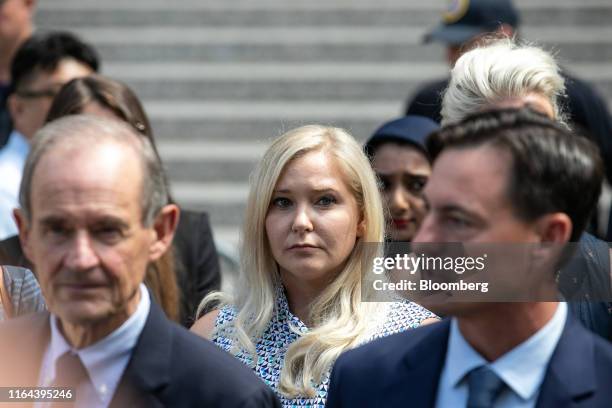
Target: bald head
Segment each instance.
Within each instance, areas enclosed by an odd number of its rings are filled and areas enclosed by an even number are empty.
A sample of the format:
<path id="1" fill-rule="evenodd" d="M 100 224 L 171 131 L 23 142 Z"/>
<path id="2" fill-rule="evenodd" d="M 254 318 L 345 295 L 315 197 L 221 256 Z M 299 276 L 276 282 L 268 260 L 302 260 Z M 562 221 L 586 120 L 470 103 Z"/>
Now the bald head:
<path id="1" fill-rule="evenodd" d="M 31 219 L 32 203 L 32 190 L 36 178 L 41 176 L 37 170 L 42 161 L 46 162 L 44 172 L 58 170 L 64 167 L 70 168 L 71 172 L 67 172 L 66 177 L 71 173 L 94 176 L 112 171 L 128 171 L 122 167 L 138 163 L 133 189 L 141 189 L 142 220 L 145 225 L 149 225 L 159 211 L 168 201 L 168 191 L 162 166 L 150 142 L 124 123 L 109 119 L 85 115 L 71 115 L 52 122 L 45 126 L 35 135 L 30 153 L 26 162 L 19 195 L 20 205 L 26 219 Z M 92 163 L 98 162 L 97 168 L 93 168 Z M 127 161 L 132 163 L 122 163 Z"/>

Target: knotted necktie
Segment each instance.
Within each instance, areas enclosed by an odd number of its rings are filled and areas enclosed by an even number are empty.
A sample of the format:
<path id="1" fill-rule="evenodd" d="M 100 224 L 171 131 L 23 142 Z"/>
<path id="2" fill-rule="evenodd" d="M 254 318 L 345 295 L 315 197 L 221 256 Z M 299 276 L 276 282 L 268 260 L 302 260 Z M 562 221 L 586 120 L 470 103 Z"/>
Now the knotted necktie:
<path id="1" fill-rule="evenodd" d="M 487 366 L 482 366 L 475 369 L 468 374 L 468 397 L 467 408 L 492 408 L 496 399 L 501 393 L 505 387 L 505 383 Z"/>
<path id="2" fill-rule="evenodd" d="M 89 376 L 78 354 L 69 351 L 64 354 L 56 361 L 55 372 L 55 378 L 52 384 L 53 387 L 72 388 L 76 401 L 76 389 L 82 382 L 89 381 Z M 60 400 L 55 401 L 51 404 L 51 408 L 60 407 L 73 406 L 66 403 L 68 402 Z"/>

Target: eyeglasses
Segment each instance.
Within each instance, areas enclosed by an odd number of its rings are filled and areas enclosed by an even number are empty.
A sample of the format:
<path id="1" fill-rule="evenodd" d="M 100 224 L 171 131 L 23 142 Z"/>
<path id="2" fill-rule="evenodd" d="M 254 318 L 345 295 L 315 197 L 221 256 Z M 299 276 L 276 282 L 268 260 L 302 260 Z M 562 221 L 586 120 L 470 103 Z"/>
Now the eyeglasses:
<path id="1" fill-rule="evenodd" d="M 19 96 L 23 98 L 38 98 L 43 97 L 54 98 L 59 91 L 59 89 L 49 88 L 48 89 L 36 90 L 28 90 L 26 89 L 22 90 L 18 90 L 14 93 Z M 0 2 L 2 1 L 4 0 L 0 0 Z"/>

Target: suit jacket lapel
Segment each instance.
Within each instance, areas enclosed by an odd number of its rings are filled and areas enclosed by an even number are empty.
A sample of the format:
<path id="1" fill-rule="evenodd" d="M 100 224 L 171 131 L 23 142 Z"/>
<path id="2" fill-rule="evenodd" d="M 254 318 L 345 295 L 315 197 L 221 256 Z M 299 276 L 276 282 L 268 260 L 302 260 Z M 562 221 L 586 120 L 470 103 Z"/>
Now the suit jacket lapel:
<path id="1" fill-rule="evenodd" d="M 436 400 L 439 380 L 446 357 L 450 324 L 450 320 L 446 319 L 431 327 L 432 331 L 425 336 L 412 347 L 406 355 L 403 360 L 405 371 L 397 376 L 399 380 L 393 386 L 406 391 L 399 396 L 397 389 L 393 392 L 388 392 L 387 395 L 398 395 L 398 401 L 389 401 L 388 405 L 386 398 L 384 406 L 406 406 L 406 400 L 410 406 L 419 407 L 434 407 Z"/>
<path id="2" fill-rule="evenodd" d="M 577 322 L 572 316 L 568 315 L 567 321 L 558 344 L 551 358 L 544 381 L 540 389 L 540 393 L 536 407 L 573 406 L 578 399 L 587 397 L 595 391 L 597 387 L 595 369 L 594 343 L 592 335 Z"/>
<path id="3" fill-rule="evenodd" d="M 132 356 L 126 368 L 110 405 L 112 407 L 136 407 L 143 406 L 149 407 L 162 406 L 157 396 L 170 381 L 170 371 L 172 336 L 173 325 L 168 321 L 159 307 L 152 300 L 150 312 L 142 332 L 133 351 Z"/>

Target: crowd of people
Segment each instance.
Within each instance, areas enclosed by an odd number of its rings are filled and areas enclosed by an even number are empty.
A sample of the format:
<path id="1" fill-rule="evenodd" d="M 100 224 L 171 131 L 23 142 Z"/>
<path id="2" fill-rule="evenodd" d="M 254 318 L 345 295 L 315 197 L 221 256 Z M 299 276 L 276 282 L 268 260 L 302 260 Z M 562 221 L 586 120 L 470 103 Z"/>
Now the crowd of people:
<path id="1" fill-rule="evenodd" d="M 511 1 L 473 0 L 447 10 L 445 21 L 426 38 L 447 43 L 451 77 L 419 90 L 404 116 L 382 124 L 362 146 L 344 129 L 313 124 L 291 130 L 271 142 L 252 174 L 242 234 L 239 278 L 231 293 L 220 292 L 220 270 L 207 213 L 184 210 L 173 199 L 150 122 L 138 96 L 125 84 L 99 74 L 100 60 L 95 48 L 68 32 L 33 33 L 31 21 L 35 0 L 4 0 L 0 9 L 13 24 L 0 25 L 0 94 L 0 383 L 9 406 L 144 407 L 519 407 L 612 407 L 612 277 L 607 232 L 594 217 L 609 173 L 610 118 L 600 97 L 586 84 L 568 75 L 548 51 L 515 38 L 520 18 Z M 407 298 L 398 293 L 386 302 L 369 301 L 366 277 L 374 260 L 396 243 L 415 253 L 431 244 L 530 244 L 530 280 L 559 283 L 552 299 L 531 298 L 526 301 L 441 301 L 441 296 Z M 505 282 L 520 279 L 526 266 L 516 258 L 501 277 Z"/>

